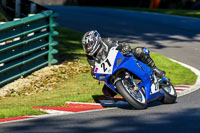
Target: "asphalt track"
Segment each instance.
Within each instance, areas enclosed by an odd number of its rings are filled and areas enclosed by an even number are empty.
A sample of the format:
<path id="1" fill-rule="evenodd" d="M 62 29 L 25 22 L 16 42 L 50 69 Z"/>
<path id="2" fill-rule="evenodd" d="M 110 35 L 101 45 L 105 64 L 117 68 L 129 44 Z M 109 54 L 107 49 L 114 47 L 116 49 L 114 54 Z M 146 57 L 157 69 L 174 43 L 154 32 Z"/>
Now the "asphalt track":
<path id="1" fill-rule="evenodd" d="M 116 39 L 120 41 L 129 42 L 136 46 L 144 46 L 150 49 L 151 51 L 159 53 L 171 58 L 190 65 L 198 69 L 200 69 L 200 32 L 200 19 L 173 16 L 156 14 L 156 13 L 135 12 L 133 11 L 117 10 L 98 8 L 60 7 L 50 7 L 56 10 L 60 15 L 59 19 L 59 24 L 61 25 L 78 31 L 85 32 L 96 29 L 104 37 L 111 37 Z"/>
<path id="2" fill-rule="evenodd" d="M 143 13 L 119 10 L 115 10 L 96 8 L 61 7 L 50 7 L 56 10 L 60 15 L 59 21 L 60 25 L 83 32 L 93 29 L 97 29 L 104 37 L 111 37 L 119 39 L 121 41 L 131 42 L 136 46 L 144 46 L 150 48 L 151 51 L 157 52 L 172 58 L 200 69 L 200 63 L 199 59 L 200 55 L 200 19 L 196 19 L 147 13 Z M 187 132 L 200 133 L 200 90 L 178 98 L 177 103 L 169 105 L 164 105 L 159 102 L 155 102 L 150 104 L 148 109 L 144 110 L 135 110 L 128 106 L 124 106 L 109 110 L 76 114 L 59 116 L 33 120 L 18 122 L 3 124 L 0 125 L 0 132 L 74 132 L 125 132 L 162 132 L 166 133 L 179 132 L 185 133 Z"/>

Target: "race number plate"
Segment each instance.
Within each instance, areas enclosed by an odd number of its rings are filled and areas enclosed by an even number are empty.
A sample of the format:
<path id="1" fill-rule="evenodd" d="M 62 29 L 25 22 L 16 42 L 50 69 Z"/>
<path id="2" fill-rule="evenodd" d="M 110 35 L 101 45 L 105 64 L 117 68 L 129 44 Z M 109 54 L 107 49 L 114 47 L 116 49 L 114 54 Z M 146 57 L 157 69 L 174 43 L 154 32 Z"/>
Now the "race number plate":
<path id="1" fill-rule="evenodd" d="M 154 83 L 152 83 L 151 89 L 151 93 L 149 94 L 154 94 L 158 92 L 159 92 L 159 84 L 156 76 L 154 74 Z"/>
<path id="2" fill-rule="evenodd" d="M 95 62 L 95 70 L 94 68 L 95 72 L 94 70 L 95 73 L 108 74 L 112 74 L 113 68 L 113 67 L 115 60 L 116 57 L 118 52 L 114 46 L 113 48 L 111 48 L 106 59 L 99 64 L 100 63 Z"/>

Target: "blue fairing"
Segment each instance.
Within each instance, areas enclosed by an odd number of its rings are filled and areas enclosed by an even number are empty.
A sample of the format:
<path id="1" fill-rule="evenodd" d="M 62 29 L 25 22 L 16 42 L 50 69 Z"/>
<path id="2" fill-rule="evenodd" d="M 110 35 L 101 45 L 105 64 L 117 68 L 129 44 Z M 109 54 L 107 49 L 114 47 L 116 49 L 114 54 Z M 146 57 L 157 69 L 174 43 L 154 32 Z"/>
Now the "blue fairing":
<path id="1" fill-rule="evenodd" d="M 146 65 L 140 61 L 135 58 L 134 55 L 124 56 L 119 52 L 118 51 L 114 64 L 112 74 L 107 74 L 101 75 L 103 74 L 96 73 L 97 79 L 101 81 L 105 81 L 106 84 L 115 91 L 116 91 L 116 88 L 112 85 L 108 83 L 108 80 L 110 76 L 116 72 L 121 69 L 125 69 L 139 77 L 142 81 L 138 86 L 141 88 L 142 87 L 144 87 L 145 91 L 145 96 L 147 101 L 150 101 L 158 98 L 163 96 L 163 93 L 158 92 L 153 94 L 151 94 L 151 85 L 152 87 L 151 79 L 150 77 L 154 74 L 152 70 Z M 122 59 L 121 60 L 120 64 L 119 61 L 117 66 L 117 60 L 120 59 Z"/>

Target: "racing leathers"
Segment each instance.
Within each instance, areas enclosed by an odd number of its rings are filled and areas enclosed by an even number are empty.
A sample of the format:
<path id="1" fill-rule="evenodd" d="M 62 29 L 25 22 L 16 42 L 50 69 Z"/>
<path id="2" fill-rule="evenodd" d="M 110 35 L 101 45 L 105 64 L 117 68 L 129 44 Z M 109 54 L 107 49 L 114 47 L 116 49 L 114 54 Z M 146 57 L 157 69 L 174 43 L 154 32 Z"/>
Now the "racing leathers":
<path id="1" fill-rule="evenodd" d="M 95 66 L 95 62 L 101 63 L 100 62 L 104 60 L 105 60 L 108 54 L 110 49 L 113 47 L 117 47 L 116 49 L 120 51 L 123 55 L 127 55 L 131 53 L 139 60 L 141 61 L 150 67 L 155 73 L 158 77 L 163 77 L 165 74 L 165 72 L 157 68 L 154 62 L 150 56 L 150 52 L 147 48 L 143 47 L 137 47 L 133 49 L 128 45 L 124 43 L 119 43 L 116 41 L 112 40 L 109 38 L 105 39 L 102 39 L 100 43 L 102 43 L 101 45 L 102 47 L 97 51 L 95 55 L 91 56 L 87 55 L 87 60 L 91 67 L 91 73 L 92 77 L 96 79 L 96 77 L 94 73 Z M 104 85 L 102 92 L 107 96 L 114 96 L 117 94 L 111 90 L 107 86 L 107 85 Z"/>

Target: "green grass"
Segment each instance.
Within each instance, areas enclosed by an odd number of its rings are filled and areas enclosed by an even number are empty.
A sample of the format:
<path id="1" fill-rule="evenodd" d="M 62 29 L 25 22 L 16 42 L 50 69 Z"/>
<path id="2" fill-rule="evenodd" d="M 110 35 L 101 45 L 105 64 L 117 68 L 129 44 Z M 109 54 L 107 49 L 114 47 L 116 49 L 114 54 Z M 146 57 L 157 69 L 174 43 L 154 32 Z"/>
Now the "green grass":
<path id="1" fill-rule="evenodd" d="M 193 17 L 200 18 L 200 10 L 189 10 L 173 9 L 156 9 L 144 8 L 140 8 L 124 7 L 105 7 L 108 8 L 114 8 L 128 10 L 143 11 L 148 12 L 152 12 L 165 14 L 174 15 L 182 16 Z"/>
<path id="2" fill-rule="evenodd" d="M 189 85 L 194 84 L 197 78 L 196 74 L 195 74 L 189 69 L 185 68 L 182 66 L 178 64 L 173 62 L 166 57 L 155 53 L 151 53 L 151 56 L 155 62 L 156 66 L 158 66 L 158 68 L 162 68 L 161 69 L 166 71 L 166 76 L 170 78 L 173 85 L 177 85 L 184 84 Z"/>
<path id="3" fill-rule="evenodd" d="M 55 85 L 56 89 L 52 90 L 53 91 L 48 91 L 29 96 L 12 97 L 8 97 L 0 100 L 0 118 L 5 118 L 18 116 L 33 115 L 39 114 L 43 114 L 45 113 L 38 110 L 31 109 L 33 108 L 31 107 L 43 106 L 47 106 L 45 107 L 52 106 L 67 106 L 63 103 L 65 103 L 65 101 L 69 101 L 90 102 L 95 102 L 94 98 L 97 96 L 102 95 L 101 90 L 101 88 L 103 84 L 99 85 L 98 86 L 98 81 L 93 80 L 89 73 L 82 73 L 77 76 L 67 81 L 61 82 Z"/>
<path id="4" fill-rule="evenodd" d="M 59 55 L 58 57 L 61 62 L 65 62 L 72 61 L 79 59 L 82 62 L 87 64 L 85 52 L 84 53 L 83 48 L 81 44 L 81 39 L 83 35 L 82 33 L 74 31 L 70 29 L 64 29 L 60 27 L 57 28 L 57 29 L 59 32 L 59 37 L 56 38 L 59 43 L 59 45 L 55 48 L 59 50 Z"/>
<path id="5" fill-rule="evenodd" d="M 103 83 L 99 85 L 97 80 L 94 80 L 91 76 L 89 71 L 85 73 L 79 73 L 78 75 L 74 76 L 67 80 L 56 83 L 53 90 L 49 91 L 42 92 L 28 96 L 8 97 L 4 98 L 0 100 L 0 118 L 5 118 L 19 116 L 33 115 L 40 114 L 45 113 L 38 110 L 31 109 L 32 107 L 41 106 L 66 106 L 65 101 L 91 102 L 95 102 L 97 96 L 102 96 L 101 90 Z M 59 44 L 57 47 L 60 53 L 58 57 L 61 63 L 66 64 L 66 62 L 79 60 L 83 63 L 87 63 L 85 55 L 80 42 L 83 34 L 79 32 L 68 29 L 62 28 L 57 28 L 60 34 L 57 38 Z M 174 63 L 166 58 L 157 54 L 152 54 L 152 56 L 159 68 L 160 68 L 166 71 L 168 76 L 172 79 L 172 83 L 175 85 L 180 84 L 193 84 L 196 79 L 196 75 L 189 70 L 183 67 L 176 63 Z"/>

